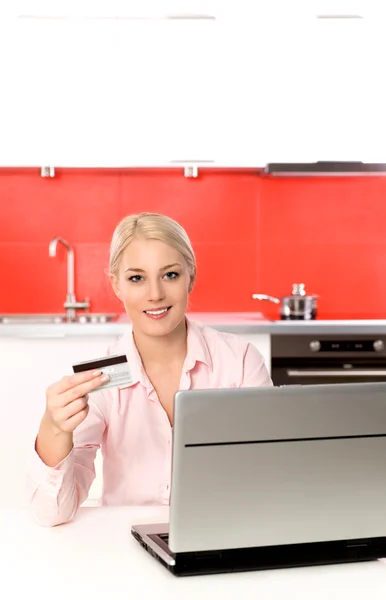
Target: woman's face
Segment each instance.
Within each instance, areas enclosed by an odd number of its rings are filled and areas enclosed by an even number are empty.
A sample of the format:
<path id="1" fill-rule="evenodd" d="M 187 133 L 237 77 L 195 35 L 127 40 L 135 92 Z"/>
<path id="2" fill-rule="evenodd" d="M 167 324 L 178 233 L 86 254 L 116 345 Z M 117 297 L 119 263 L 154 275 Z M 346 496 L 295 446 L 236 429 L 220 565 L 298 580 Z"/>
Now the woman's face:
<path id="1" fill-rule="evenodd" d="M 117 296 L 123 303 L 126 311 L 133 323 L 133 331 L 152 336 L 160 336 L 169 334 L 179 325 L 185 314 L 188 302 L 190 276 L 186 262 L 182 255 L 171 246 L 158 240 L 140 239 L 135 239 L 124 249 L 119 267 L 119 277 L 112 277 L 112 286 Z"/>

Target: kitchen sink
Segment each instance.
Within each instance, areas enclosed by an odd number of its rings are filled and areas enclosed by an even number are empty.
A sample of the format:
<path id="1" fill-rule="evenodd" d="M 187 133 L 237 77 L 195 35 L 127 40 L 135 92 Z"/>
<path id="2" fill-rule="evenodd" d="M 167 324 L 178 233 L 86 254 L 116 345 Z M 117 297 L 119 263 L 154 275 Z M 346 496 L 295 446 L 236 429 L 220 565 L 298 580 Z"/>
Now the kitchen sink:
<path id="1" fill-rule="evenodd" d="M 12 314 L 0 314 L 0 324 L 59 324 L 63 323 L 76 324 L 101 324 L 113 321 L 117 318 L 118 314 L 90 313 L 80 313 L 76 315 L 74 320 L 69 321 L 65 313 L 43 314 L 34 313 L 26 314 L 21 314 L 16 313 Z"/>

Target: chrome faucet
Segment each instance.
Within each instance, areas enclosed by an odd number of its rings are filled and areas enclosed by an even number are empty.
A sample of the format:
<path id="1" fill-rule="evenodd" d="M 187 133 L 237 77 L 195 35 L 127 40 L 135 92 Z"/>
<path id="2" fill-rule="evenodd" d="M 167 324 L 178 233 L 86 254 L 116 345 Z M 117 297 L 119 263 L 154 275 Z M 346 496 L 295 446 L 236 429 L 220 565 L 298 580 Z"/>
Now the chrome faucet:
<path id="1" fill-rule="evenodd" d="M 64 303 L 64 307 L 66 310 L 66 314 L 67 320 L 71 321 L 75 320 L 76 314 L 76 310 L 88 310 L 90 307 L 90 303 L 87 297 L 84 302 L 79 302 L 76 300 L 74 288 L 74 251 L 70 244 L 65 240 L 59 237 L 54 237 L 49 244 L 49 257 L 55 257 L 58 243 L 60 243 L 67 249 L 67 295 Z"/>

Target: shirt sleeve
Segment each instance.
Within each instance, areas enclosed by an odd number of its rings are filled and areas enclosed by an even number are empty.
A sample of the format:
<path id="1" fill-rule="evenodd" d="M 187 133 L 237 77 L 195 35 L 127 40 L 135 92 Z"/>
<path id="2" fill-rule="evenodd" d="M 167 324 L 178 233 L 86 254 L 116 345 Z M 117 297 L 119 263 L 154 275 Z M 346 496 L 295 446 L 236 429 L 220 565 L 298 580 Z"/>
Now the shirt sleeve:
<path id="1" fill-rule="evenodd" d="M 95 469 L 94 462 L 97 450 L 100 448 L 105 430 L 107 426 L 105 415 L 102 409 L 104 401 L 103 392 L 94 392 L 89 398 L 89 412 L 86 418 L 76 429 L 73 437 L 74 445 L 70 453 L 56 467 L 49 467 L 43 462 L 35 450 L 33 450 L 27 474 L 28 495 L 32 513 L 36 521 L 42 525 L 51 526 L 60 524 L 72 519 L 78 508 L 87 497 L 90 488 L 95 476 Z"/>
<path id="2" fill-rule="evenodd" d="M 248 343 L 244 357 L 243 368 L 243 377 L 241 387 L 250 387 L 273 386 L 273 383 L 269 374 L 262 355 L 253 344 Z"/>

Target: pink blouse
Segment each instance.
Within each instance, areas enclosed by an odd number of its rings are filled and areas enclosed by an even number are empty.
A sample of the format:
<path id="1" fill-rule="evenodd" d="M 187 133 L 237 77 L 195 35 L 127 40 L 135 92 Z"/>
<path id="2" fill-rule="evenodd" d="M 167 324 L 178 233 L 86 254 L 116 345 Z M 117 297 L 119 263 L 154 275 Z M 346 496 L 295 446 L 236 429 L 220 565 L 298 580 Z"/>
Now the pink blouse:
<path id="1" fill-rule="evenodd" d="M 101 505 L 156 505 L 169 503 L 172 448 L 172 430 L 169 420 L 145 371 L 133 340 L 131 326 L 127 333 L 108 350 L 108 354 L 126 354 L 132 373 L 132 381 L 130 385 L 95 392 L 89 396 L 89 414 L 83 422 L 74 432 L 74 448 L 55 468 L 46 466 L 36 452 L 32 453 L 28 476 L 32 512 L 36 520 L 43 525 L 56 525 L 70 520 L 87 496 L 95 475 L 94 461 L 97 450 L 101 447 L 103 460 L 103 490 Z M 220 332 L 187 319 L 187 355 L 183 366 L 179 390 L 196 389 L 271 386 L 272 383 L 260 352 L 252 345 L 236 335 Z"/>

